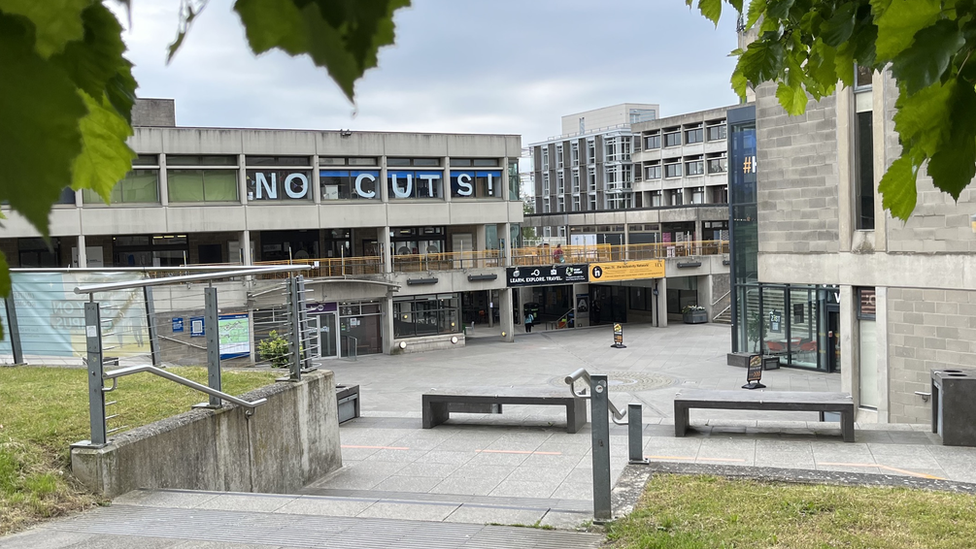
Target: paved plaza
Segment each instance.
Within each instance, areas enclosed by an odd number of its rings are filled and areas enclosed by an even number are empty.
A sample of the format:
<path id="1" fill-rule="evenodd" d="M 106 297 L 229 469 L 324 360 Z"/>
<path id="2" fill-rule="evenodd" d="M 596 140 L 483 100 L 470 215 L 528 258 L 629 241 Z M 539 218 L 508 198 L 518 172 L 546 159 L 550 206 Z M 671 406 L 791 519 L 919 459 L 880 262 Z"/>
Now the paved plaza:
<path id="1" fill-rule="evenodd" d="M 447 423 L 425 431 L 421 424 L 421 394 L 428 390 L 473 387 L 548 387 L 569 390 L 563 378 L 579 368 L 610 376 L 610 399 L 619 407 L 641 402 L 643 409 L 643 454 L 656 466 L 678 466 L 745 471 L 747 466 L 792 470 L 805 479 L 813 472 L 878 473 L 878 478 L 937 479 L 976 483 L 976 448 L 944 447 L 926 425 L 858 425 L 854 444 L 841 441 L 839 423 L 821 423 L 816 412 L 768 412 L 692 410 L 690 436 L 674 438 L 672 396 L 683 387 L 737 389 L 745 382 L 745 369 L 728 366 L 729 326 L 676 324 L 662 329 L 645 326 L 625 326 L 625 349 L 613 349 L 610 326 L 517 335 L 514 343 L 504 343 L 490 328 L 475 327 L 463 348 L 395 356 L 377 355 L 325 362 L 323 367 L 335 370 L 338 384 L 360 386 L 362 415 L 340 427 L 344 467 L 293 495 L 259 495 L 144 489 L 117 498 L 112 506 L 54 522 L 23 534 L 0 539 L 0 547 L 101 547 L 125 547 L 127 542 L 185 549 L 228 547 L 374 547 L 419 544 L 441 547 L 597 547 L 603 537 L 578 530 L 592 519 L 591 431 L 589 425 L 576 434 L 566 433 L 564 407 L 505 406 L 502 414 L 454 414 Z M 840 375 L 793 369 L 765 371 L 766 390 L 840 391 Z M 611 425 L 611 475 L 615 483 L 627 465 L 627 427 Z M 509 527 L 496 525 L 553 526 L 557 531 Z M 44 533 L 47 545 L 32 545 Z"/>

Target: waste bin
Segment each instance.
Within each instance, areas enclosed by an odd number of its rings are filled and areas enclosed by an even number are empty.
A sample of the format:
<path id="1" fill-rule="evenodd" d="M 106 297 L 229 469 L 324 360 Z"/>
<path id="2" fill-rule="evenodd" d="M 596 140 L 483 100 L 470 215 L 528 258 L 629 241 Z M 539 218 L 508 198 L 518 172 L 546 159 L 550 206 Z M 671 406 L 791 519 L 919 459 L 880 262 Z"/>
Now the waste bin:
<path id="1" fill-rule="evenodd" d="M 944 445 L 955 446 L 976 446 L 976 369 L 942 369 L 931 370 L 932 431 L 940 436 Z"/>

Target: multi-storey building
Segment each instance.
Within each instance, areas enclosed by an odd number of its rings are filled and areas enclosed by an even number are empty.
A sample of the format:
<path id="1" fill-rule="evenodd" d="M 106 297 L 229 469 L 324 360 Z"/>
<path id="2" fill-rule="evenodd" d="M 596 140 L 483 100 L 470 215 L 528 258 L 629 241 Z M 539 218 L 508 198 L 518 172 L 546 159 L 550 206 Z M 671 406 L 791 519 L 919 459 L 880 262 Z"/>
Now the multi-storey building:
<path id="1" fill-rule="evenodd" d="M 523 213 L 516 174 L 521 139 L 514 135 L 429 134 L 176 127 L 172 100 L 139 102 L 134 112 L 135 134 L 128 142 L 137 154 L 132 171 L 112 190 L 110 205 L 93 193 L 67 190 L 50 215 L 50 248 L 25 219 L 9 211 L 0 234 L 0 247 L 13 267 L 155 267 L 208 264 L 304 263 L 315 267 L 307 274 L 328 282 L 317 284 L 311 297 L 323 323 L 357 336 L 361 352 L 388 352 L 403 339 L 441 344 L 462 335 L 463 323 L 484 320 L 494 308 L 506 338 L 512 339 L 512 290 L 506 287 L 505 270 Z"/>
<path id="2" fill-rule="evenodd" d="M 971 368 L 976 359 L 976 277 L 976 238 L 969 223 L 976 206 L 972 189 L 964 190 L 957 201 L 936 189 L 923 168 L 918 175 L 918 205 L 908 222 L 894 219 L 883 208 L 877 189 L 882 175 L 901 152 L 893 120 L 898 90 L 889 72 L 877 73 L 858 71 L 853 85 L 817 102 L 809 101 L 805 115 L 791 117 L 779 106 L 773 84 L 757 88 L 754 121 L 744 112 L 731 127 L 733 173 L 743 174 L 732 183 L 735 320 L 733 348 L 779 355 L 783 364 L 841 372 L 843 389 L 851 392 L 859 411 L 857 420 L 899 423 L 926 423 L 931 420 L 930 383 L 932 369 Z"/>

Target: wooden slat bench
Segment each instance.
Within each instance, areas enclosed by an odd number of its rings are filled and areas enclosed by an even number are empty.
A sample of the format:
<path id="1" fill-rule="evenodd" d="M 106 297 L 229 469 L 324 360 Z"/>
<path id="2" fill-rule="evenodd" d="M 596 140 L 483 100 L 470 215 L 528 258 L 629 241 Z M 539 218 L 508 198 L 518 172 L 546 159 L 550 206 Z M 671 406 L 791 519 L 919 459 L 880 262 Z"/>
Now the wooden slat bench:
<path id="1" fill-rule="evenodd" d="M 854 407 L 851 395 L 847 393 L 825 392 L 749 391 L 693 389 L 681 389 L 674 398 L 675 422 L 675 437 L 685 436 L 689 422 L 689 409 L 694 408 L 750 410 L 802 411 L 837 412 L 841 414 L 841 429 L 844 442 L 854 442 Z"/>
<path id="2" fill-rule="evenodd" d="M 532 405 L 552 405 L 565 407 L 567 418 L 567 433 L 577 433 L 587 423 L 586 400 L 574 397 L 566 390 L 559 391 L 547 388 L 529 388 L 517 387 L 505 388 L 485 387 L 480 388 L 446 389 L 428 391 L 422 395 L 423 429 L 430 429 L 448 420 L 451 412 L 462 413 L 501 413 L 504 404 Z"/>

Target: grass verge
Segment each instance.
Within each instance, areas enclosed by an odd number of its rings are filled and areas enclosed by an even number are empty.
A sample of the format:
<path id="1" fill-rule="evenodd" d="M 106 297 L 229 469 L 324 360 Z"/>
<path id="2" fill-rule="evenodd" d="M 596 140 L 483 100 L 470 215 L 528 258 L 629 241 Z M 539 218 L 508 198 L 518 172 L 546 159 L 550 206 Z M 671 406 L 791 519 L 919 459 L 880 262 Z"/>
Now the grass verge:
<path id="1" fill-rule="evenodd" d="M 615 549 L 768 548 L 913 548 L 925 549 L 976 547 L 976 497 L 969 495 L 894 488 L 785 484 L 708 476 L 654 475 L 646 487 L 641 501 L 631 515 L 608 525 L 609 546 Z"/>
<path id="2" fill-rule="evenodd" d="M 43 519 L 86 508 L 100 503 L 97 497 L 86 490 L 70 476 L 70 444 L 89 438 L 87 371 L 82 369 L 25 367 L 0 367 L 0 535 L 21 529 Z M 206 395 L 150 374 L 145 373 L 119 379 L 119 389 L 109 394 L 109 400 L 117 401 L 106 413 L 120 416 L 110 421 L 109 428 L 124 426 L 133 428 L 187 411 L 191 405 L 207 400 Z M 276 372 L 250 370 L 246 371 L 224 370 L 222 377 L 222 387 L 225 392 L 238 395 L 273 382 Z M 167 370 L 203 384 L 207 384 L 207 369 L 202 367 L 174 367 Z"/>

